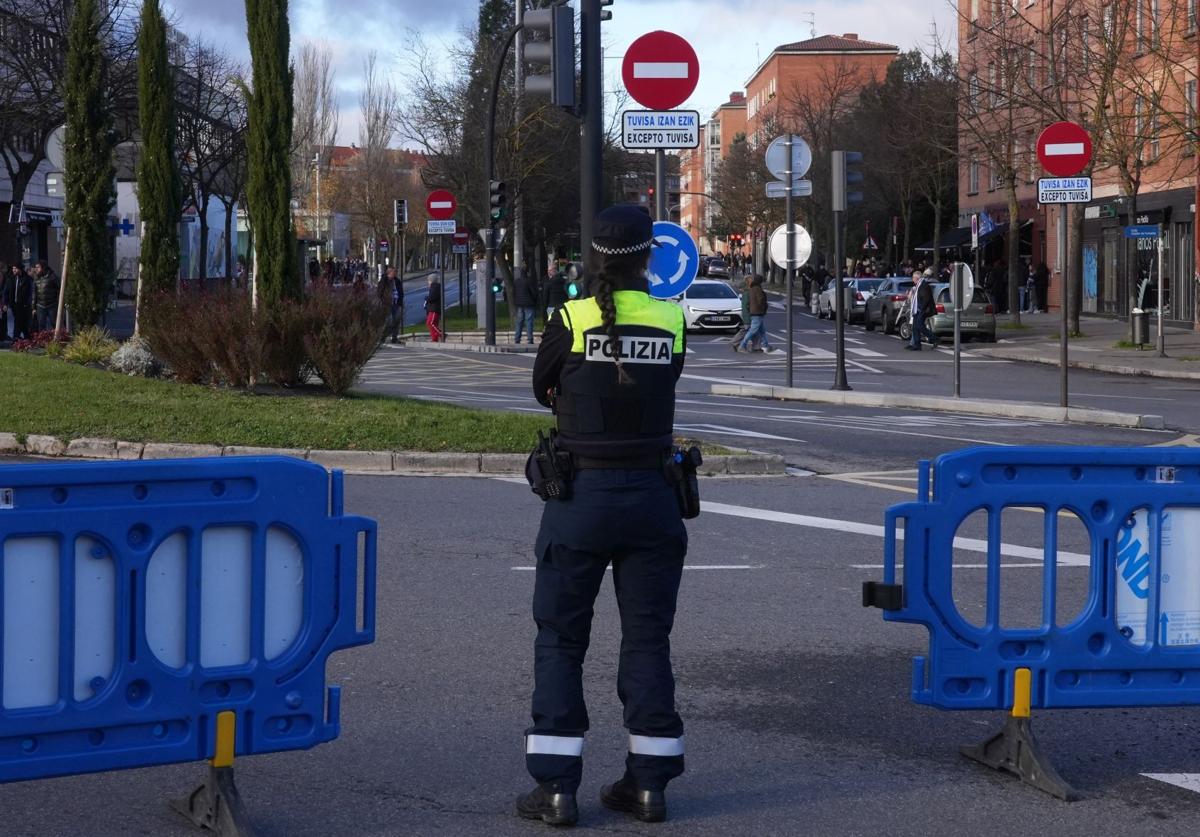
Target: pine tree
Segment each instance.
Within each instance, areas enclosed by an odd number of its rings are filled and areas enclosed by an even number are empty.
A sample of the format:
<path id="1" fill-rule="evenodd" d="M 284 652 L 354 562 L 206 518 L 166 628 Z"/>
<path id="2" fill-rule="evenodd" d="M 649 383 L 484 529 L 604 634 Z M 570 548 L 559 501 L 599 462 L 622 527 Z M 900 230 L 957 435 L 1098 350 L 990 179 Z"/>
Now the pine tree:
<path id="1" fill-rule="evenodd" d="M 106 106 L 106 88 L 109 68 L 101 32 L 102 14 L 97 0 L 76 0 L 68 26 L 65 76 L 63 93 L 65 109 L 65 168 L 66 194 L 64 219 L 69 231 L 69 274 L 67 278 L 67 302 L 75 327 L 98 323 L 104 310 L 115 272 L 108 216 L 115 202 L 113 154 L 116 140 L 112 117 Z"/>
<path id="2" fill-rule="evenodd" d="M 174 82 L 167 54 L 166 26 L 157 0 L 144 0 L 138 37 L 138 87 L 141 152 L 137 173 L 138 202 L 144 228 L 140 256 L 143 293 L 174 289 L 177 281 L 180 258 L 179 233 L 181 198 L 180 174 L 177 167 Z"/>
<path id="3" fill-rule="evenodd" d="M 286 0 L 245 0 L 253 82 L 248 109 L 248 176 L 246 193 L 254 241 L 257 273 L 255 280 L 259 298 L 268 309 L 280 299 L 299 297 L 301 286 L 296 254 L 297 242 L 293 232 L 290 199 L 290 152 L 293 115 L 292 76 L 288 61 L 290 39 Z"/>

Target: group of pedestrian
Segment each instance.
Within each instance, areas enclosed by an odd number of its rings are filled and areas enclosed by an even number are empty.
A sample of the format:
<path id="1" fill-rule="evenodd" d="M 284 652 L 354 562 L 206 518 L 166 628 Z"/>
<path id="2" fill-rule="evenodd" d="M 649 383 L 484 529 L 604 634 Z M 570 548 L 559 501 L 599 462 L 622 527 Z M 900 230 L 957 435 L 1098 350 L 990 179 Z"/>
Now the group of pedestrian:
<path id="1" fill-rule="evenodd" d="M 731 347 L 736 351 L 746 353 L 754 351 L 769 353 L 773 351 L 770 345 L 765 325 L 768 308 L 768 302 L 763 286 L 763 277 L 756 274 L 745 277 L 740 295 L 742 310 L 741 314 L 743 326 L 731 342 Z"/>
<path id="2" fill-rule="evenodd" d="M 0 341 L 30 339 L 35 332 L 53 330 L 55 325 L 60 288 L 60 281 L 43 259 L 33 264 L 31 273 L 26 271 L 23 264 L 17 262 L 7 265 L 0 261 Z M 9 328 L 10 316 L 12 321 L 11 334 Z"/>

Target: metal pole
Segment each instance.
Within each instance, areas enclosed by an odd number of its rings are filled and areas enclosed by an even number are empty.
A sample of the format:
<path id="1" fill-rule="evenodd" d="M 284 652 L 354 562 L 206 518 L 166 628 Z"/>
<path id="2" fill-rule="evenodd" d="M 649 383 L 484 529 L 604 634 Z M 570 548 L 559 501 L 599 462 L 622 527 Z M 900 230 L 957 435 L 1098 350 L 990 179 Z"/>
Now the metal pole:
<path id="1" fill-rule="evenodd" d="M 523 58 L 525 0 L 517 0 L 515 7 L 515 23 L 518 31 L 514 53 L 514 77 L 515 81 L 514 110 L 514 151 L 520 154 L 521 138 L 520 130 L 523 118 L 524 71 Z M 512 225 L 513 229 L 513 254 L 512 269 L 514 282 L 519 282 L 523 278 L 525 269 L 524 256 L 524 235 L 523 192 L 522 185 L 519 181 L 514 184 Z"/>
<path id="2" fill-rule="evenodd" d="M 1068 369 L 1068 295 L 1066 245 L 1067 241 L 1067 221 L 1065 207 L 1060 207 L 1058 219 L 1058 234 L 1060 274 L 1060 300 L 1061 314 L 1060 337 L 1060 407 L 1068 408 L 1069 400 Z"/>
<path id="3" fill-rule="evenodd" d="M 964 305 L 969 303 L 969 296 L 964 298 L 964 294 L 973 296 L 973 287 L 964 288 L 963 275 L 964 265 L 957 264 L 952 275 L 955 283 L 954 306 L 954 381 L 953 396 L 957 398 L 961 397 L 961 311 Z"/>
<path id="4" fill-rule="evenodd" d="M 787 159 L 784 178 L 787 189 L 785 200 L 786 248 L 786 297 L 785 308 L 787 320 L 787 350 L 786 385 L 790 389 L 794 384 L 794 327 L 793 308 L 795 245 L 793 232 L 794 222 L 794 205 L 792 192 L 793 178 L 792 162 L 793 136 L 789 133 L 785 144 Z"/>
<path id="5" fill-rule="evenodd" d="M 1164 278 L 1163 264 L 1164 250 L 1164 228 L 1160 225 L 1157 243 L 1158 267 L 1158 276 L 1156 302 L 1157 312 L 1157 345 L 1159 357 L 1166 357 L 1163 308 Z"/>
<path id="6" fill-rule="evenodd" d="M 668 202 L 666 191 L 666 161 L 665 152 L 661 149 L 655 149 L 655 216 L 658 221 L 670 221 L 667 209 Z"/>
<path id="7" fill-rule="evenodd" d="M 491 290 L 496 274 L 496 266 L 495 262 L 497 247 L 496 220 L 491 217 L 490 183 L 495 179 L 495 130 L 497 99 L 504 68 L 505 58 L 519 30 L 516 26 L 508 34 L 496 62 L 490 91 L 488 116 L 485 128 L 484 164 L 487 193 L 484 199 L 485 217 L 489 219 L 485 228 L 486 266 L 486 312 L 485 343 L 489 345 L 496 345 L 496 320 L 495 297 Z"/>
<path id="8" fill-rule="evenodd" d="M 603 172 L 602 145 L 604 136 L 603 113 L 603 68 L 601 34 L 601 0 L 581 0 L 580 7 L 581 45 L 581 89 L 582 111 L 580 167 L 581 171 L 580 236 L 581 254 L 585 261 L 590 250 L 593 236 L 594 219 L 601 209 Z"/>
<path id="9" fill-rule="evenodd" d="M 322 220 L 321 213 L 320 176 L 319 151 L 314 157 L 314 163 L 316 170 L 316 201 L 317 221 L 316 225 L 317 243 L 317 261 L 320 262 L 322 254 L 321 239 Z"/>
<path id="10" fill-rule="evenodd" d="M 440 299 L 440 330 L 442 333 L 442 342 L 446 342 L 447 330 L 447 307 L 445 303 L 446 294 L 445 279 L 445 235 L 440 235 L 439 240 Z"/>
<path id="11" fill-rule="evenodd" d="M 843 251 L 844 247 L 843 211 L 834 211 L 835 262 L 835 270 L 836 364 L 834 390 L 847 391 L 851 389 L 847 381 L 845 362 L 845 291 L 842 280 L 845 260 Z"/>

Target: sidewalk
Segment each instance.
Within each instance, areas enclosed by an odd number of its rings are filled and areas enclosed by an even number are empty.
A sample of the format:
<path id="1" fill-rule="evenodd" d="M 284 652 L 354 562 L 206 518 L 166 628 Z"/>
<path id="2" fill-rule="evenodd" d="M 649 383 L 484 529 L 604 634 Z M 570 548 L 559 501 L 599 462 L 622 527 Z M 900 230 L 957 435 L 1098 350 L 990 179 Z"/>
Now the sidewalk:
<path id="1" fill-rule="evenodd" d="M 1157 334 L 1154 319 L 1151 319 L 1150 342 L 1144 349 L 1122 348 L 1117 344 L 1129 345 L 1130 327 L 1128 321 L 1085 315 L 1079 323 L 1084 336 L 1069 340 L 1068 366 L 1076 368 L 1122 375 L 1200 380 L 1200 332 L 1169 327 L 1165 329 L 1167 358 L 1158 357 L 1156 346 Z M 969 344 L 972 355 L 1058 366 L 1060 347 L 1060 314 L 1053 311 L 1047 314 L 1022 314 L 1020 328 L 1010 328 L 1010 315 L 997 316 L 997 345 Z"/>

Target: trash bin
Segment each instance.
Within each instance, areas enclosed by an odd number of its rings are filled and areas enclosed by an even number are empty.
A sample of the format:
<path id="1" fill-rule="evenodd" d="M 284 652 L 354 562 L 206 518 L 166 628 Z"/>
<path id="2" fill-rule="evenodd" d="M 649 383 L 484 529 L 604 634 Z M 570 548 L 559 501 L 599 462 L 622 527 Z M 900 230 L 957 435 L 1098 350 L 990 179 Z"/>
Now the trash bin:
<path id="1" fill-rule="evenodd" d="M 1149 342 L 1150 312 L 1145 310 L 1134 308 L 1131 313 L 1132 337 L 1132 342 L 1137 345 L 1145 345 Z"/>

